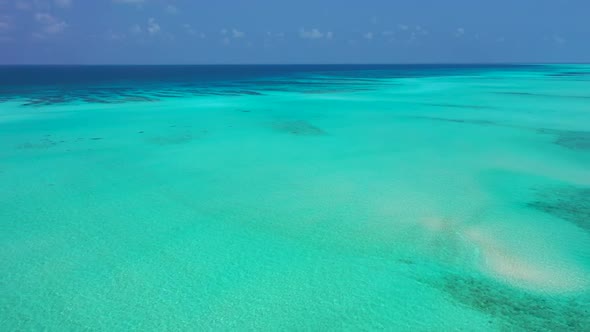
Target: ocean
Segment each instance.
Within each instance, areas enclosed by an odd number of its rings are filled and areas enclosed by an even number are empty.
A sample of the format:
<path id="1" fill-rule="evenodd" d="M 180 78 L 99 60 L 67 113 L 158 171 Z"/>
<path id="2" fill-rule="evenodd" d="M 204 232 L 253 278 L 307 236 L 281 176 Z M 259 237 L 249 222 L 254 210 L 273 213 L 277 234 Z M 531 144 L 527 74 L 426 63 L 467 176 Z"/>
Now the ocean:
<path id="1" fill-rule="evenodd" d="M 4 331 L 253 330 L 526 331 L 587 331 L 590 327 L 590 65 L 329 65 L 261 66 L 0 66 L 0 325 Z"/>

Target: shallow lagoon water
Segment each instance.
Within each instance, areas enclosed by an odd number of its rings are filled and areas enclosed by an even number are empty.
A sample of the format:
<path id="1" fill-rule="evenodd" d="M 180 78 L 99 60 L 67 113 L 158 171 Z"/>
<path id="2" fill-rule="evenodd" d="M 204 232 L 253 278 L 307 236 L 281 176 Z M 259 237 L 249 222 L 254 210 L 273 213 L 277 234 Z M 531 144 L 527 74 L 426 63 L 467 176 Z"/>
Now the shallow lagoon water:
<path id="1" fill-rule="evenodd" d="M 91 67 L 0 68 L 0 280 L 0 323 L 6 330 L 319 330 L 489 330 L 584 331 L 590 324 L 590 65 L 537 65 L 533 66 L 464 66 L 108 67 L 101 71 Z"/>

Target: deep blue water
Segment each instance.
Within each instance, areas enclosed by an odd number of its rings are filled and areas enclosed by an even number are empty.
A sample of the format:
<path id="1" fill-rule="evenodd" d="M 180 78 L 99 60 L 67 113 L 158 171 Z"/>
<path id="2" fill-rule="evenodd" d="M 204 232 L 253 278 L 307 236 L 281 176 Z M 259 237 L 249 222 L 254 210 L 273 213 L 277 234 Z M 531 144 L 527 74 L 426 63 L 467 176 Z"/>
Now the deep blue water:
<path id="1" fill-rule="evenodd" d="M 0 66 L 0 102 L 18 99 L 25 106 L 43 106 L 76 102 L 121 103 L 121 99 L 154 101 L 162 98 L 207 95 L 233 96 L 248 95 L 260 95 L 269 92 L 306 92 L 321 93 L 327 91 L 364 91 L 371 90 L 381 85 L 383 79 L 441 76 L 475 75 L 479 73 L 495 70 L 508 70 L 513 72 L 534 68 L 534 65 L 443 65 L 432 64 L 428 65 L 199 65 L 187 66 L 183 65 L 151 66 Z"/>
<path id="2" fill-rule="evenodd" d="M 513 70 L 529 68 L 533 65 L 488 65 L 470 64 L 458 65 L 436 64 L 426 64 L 422 65 L 173 65 L 149 66 L 0 66 L 0 84 L 6 92 L 12 87 L 36 85 L 81 85 L 120 82 L 136 83 L 141 82 L 202 82 L 231 81 L 313 73 L 317 74 L 328 73 L 332 75 L 342 74 L 348 77 L 352 73 L 360 77 L 372 76 L 377 77 L 417 77 L 433 75 L 457 75 L 477 71 L 503 68 Z"/>

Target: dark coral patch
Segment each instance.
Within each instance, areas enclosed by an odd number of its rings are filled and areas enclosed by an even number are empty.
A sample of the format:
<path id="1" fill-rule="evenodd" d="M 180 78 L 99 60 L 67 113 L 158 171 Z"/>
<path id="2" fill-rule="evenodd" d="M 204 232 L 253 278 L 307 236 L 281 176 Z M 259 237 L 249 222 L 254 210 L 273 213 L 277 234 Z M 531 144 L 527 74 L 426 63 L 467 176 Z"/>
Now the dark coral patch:
<path id="1" fill-rule="evenodd" d="M 441 103 L 421 103 L 422 105 L 440 107 L 454 108 L 469 109 L 493 109 L 495 108 L 491 106 L 479 105 L 467 105 L 461 104 Z"/>
<path id="2" fill-rule="evenodd" d="M 61 141 L 50 139 L 49 137 L 51 136 L 46 136 L 45 138 L 35 141 L 31 141 L 22 143 L 17 145 L 18 150 L 19 149 L 46 149 L 51 148 L 64 143 L 67 141 L 63 140 L 59 140 Z"/>
<path id="3" fill-rule="evenodd" d="M 472 124 L 481 125 L 498 125 L 498 124 L 492 121 L 483 120 L 471 119 L 460 119 L 446 118 L 438 117 L 418 116 L 414 116 L 410 118 L 419 119 L 420 119 L 436 121 L 444 122 L 457 123 Z"/>
<path id="4" fill-rule="evenodd" d="M 548 76 L 559 77 L 577 77 L 590 76 L 590 72 L 570 71 L 565 71 L 567 72 L 553 73 L 548 75 Z"/>
<path id="5" fill-rule="evenodd" d="M 159 145 L 174 145 L 187 143 L 193 140 L 193 135 L 186 133 L 182 134 L 174 134 L 158 136 L 151 137 L 146 140 L 152 144 Z"/>
<path id="6" fill-rule="evenodd" d="M 303 91 L 304 94 L 335 94 L 350 93 L 364 91 L 368 91 L 371 89 L 359 89 L 361 88 L 355 89 L 331 89 L 327 88 L 325 89 L 320 89 Z"/>
<path id="7" fill-rule="evenodd" d="M 302 136 L 317 136 L 328 135 L 325 131 L 304 120 L 298 120 L 294 121 L 288 121 L 276 122 L 272 124 L 273 128 L 278 131 L 295 135 Z"/>
<path id="8" fill-rule="evenodd" d="M 590 232 L 590 188 L 586 187 L 570 187 L 563 187 L 546 189 L 537 191 L 535 200 L 526 204 L 527 206 L 554 216 L 561 219 L 568 221 L 581 228 Z"/>
<path id="9" fill-rule="evenodd" d="M 554 298 L 533 294 L 505 285 L 484 277 L 472 277 L 455 274 L 451 274 L 436 282 L 431 281 L 427 283 L 447 293 L 454 300 L 464 305 L 479 311 L 499 320 L 506 330 L 545 331 L 581 331 L 590 325 L 590 301 L 587 297 L 571 298 Z"/>
<path id="10" fill-rule="evenodd" d="M 496 94 L 507 95 L 523 96 L 536 97 L 562 98 L 581 99 L 590 99 L 590 96 L 582 95 L 561 95 L 545 94 L 541 93 L 521 92 L 514 92 L 504 91 L 502 92 L 495 92 Z"/>
<path id="11" fill-rule="evenodd" d="M 120 99 L 124 102 L 156 102 L 160 99 L 143 96 L 133 95 L 129 95 L 131 96 L 124 96 L 124 98 Z"/>
<path id="12" fill-rule="evenodd" d="M 562 130 L 544 129 L 539 130 L 540 133 L 554 135 L 555 137 L 554 143 L 563 147 L 573 150 L 590 150 L 590 132 L 584 131 L 572 131 Z"/>

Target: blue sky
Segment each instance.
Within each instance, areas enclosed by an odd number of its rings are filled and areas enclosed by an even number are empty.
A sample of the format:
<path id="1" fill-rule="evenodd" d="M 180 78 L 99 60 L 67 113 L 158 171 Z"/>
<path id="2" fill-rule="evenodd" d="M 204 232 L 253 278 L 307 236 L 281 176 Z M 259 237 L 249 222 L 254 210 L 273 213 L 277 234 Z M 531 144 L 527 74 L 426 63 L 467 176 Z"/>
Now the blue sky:
<path id="1" fill-rule="evenodd" d="M 199 1 L 183 0 L 0 0 L 0 63 L 9 64 L 38 63 L 61 64 L 149 64 L 214 63 L 425 63 L 464 62 L 590 62 L 590 1 L 586 0 L 344 0 L 301 0 L 297 1 L 263 0 L 234 1 L 224 0 Z"/>

